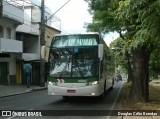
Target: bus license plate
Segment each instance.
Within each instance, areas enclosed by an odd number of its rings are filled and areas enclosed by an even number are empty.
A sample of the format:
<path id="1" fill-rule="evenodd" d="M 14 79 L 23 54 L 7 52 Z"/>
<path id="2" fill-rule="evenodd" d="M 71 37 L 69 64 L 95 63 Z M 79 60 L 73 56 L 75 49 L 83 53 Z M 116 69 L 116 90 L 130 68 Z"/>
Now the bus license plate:
<path id="1" fill-rule="evenodd" d="M 67 93 L 75 93 L 77 91 L 73 90 L 67 90 Z"/>

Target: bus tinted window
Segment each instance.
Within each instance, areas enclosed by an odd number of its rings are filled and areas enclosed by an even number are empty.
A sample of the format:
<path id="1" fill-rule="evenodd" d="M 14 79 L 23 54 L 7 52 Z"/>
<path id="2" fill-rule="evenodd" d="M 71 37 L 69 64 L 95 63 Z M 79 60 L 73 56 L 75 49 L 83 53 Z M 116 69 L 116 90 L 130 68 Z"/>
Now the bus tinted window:
<path id="1" fill-rule="evenodd" d="M 73 35 L 69 36 L 58 36 L 54 37 L 52 44 L 51 48 L 52 47 L 58 47 L 56 48 L 60 47 L 73 46 L 93 46 L 98 45 L 98 36 L 96 35 Z"/>

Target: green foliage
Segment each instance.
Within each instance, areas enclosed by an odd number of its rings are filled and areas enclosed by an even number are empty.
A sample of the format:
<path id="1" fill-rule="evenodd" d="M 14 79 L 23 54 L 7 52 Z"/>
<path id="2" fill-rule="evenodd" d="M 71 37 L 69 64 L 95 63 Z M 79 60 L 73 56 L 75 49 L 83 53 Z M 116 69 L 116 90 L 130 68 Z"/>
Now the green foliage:
<path id="1" fill-rule="evenodd" d="M 157 49 L 160 49 L 159 45 L 160 37 L 160 32 L 159 34 L 160 28 L 160 0 L 108 0 L 87 0 L 90 4 L 90 8 L 93 12 L 93 23 L 91 23 L 88 27 L 88 31 L 96 31 L 106 33 L 111 31 L 115 31 L 121 34 L 121 38 L 119 38 L 112 43 L 112 47 L 114 47 L 118 48 L 117 52 L 115 49 L 115 54 L 116 64 L 125 64 L 124 61 L 125 57 L 124 54 L 126 50 L 131 56 L 132 54 L 132 50 L 137 48 L 138 47 L 145 46 L 147 51 L 148 50 L 153 51 L 150 61 L 153 69 L 156 69 L 156 66 L 159 67 L 158 63 L 156 63 L 158 59 L 154 59 L 158 56 L 157 51 Z"/>
<path id="2" fill-rule="evenodd" d="M 149 48 L 153 45 L 149 45 L 151 44 L 156 45 L 155 42 L 159 41 L 160 35 L 157 31 L 160 31 L 160 4 L 159 0 L 117 0 L 89 0 L 90 2 L 90 7 L 94 12 L 93 23 L 91 23 L 88 27 L 88 31 L 96 31 L 105 33 L 113 31 L 120 32 L 126 31 L 125 32 L 125 40 L 127 40 L 131 41 L 128 49 L 136 48 L 145 45 Z"/>
<path id="3" fill-rule="evenodd" d="M 110 32 L 114 31 L 119 33 L 121 38 L 118 39 L 112 43 L 112 47 L 117 48 L 118 48 L 115 52 L 116 63 L 121 64 L 123 64 L 125 60 L 124 54 L 127 52 L 128 55 L 129 53 L 129 58 L 133 56 L 134 57 L 133 59 L 129 59 L 128 61 L 133 62 L 132 72 L 129 74 L 133 74 L 133 79 L 135 84 L 132 85 L 131 95 L 133 99 L 134 100 L 138 100 L 147 101 L 149 98 L 147 93 L 149 93 L 147 88 L 148 86 L 145 79 L 148 79 L 148 67 L 144 67 L 145 64 L 146 65 L 148 66 L 148 56 L 149 58 L 151 52 L 154 52 L 151 54 L 150 61 L 150 69 L 155 70 L 153 71 L 158 71 L 160 62 L 159 60 L 160 58 L 158 53 L 160 49 L 159 45 L 160 41 L 160 0 L 88 0 L 91 9 L 93 13 L 93 23 L 92 23 L 88 26 L 88 30 L 93 31 L 97 30 L 104 33 Z M 135 70 L 139 68 L 140 69 L 144 69 L 145 73 L 144 71 L 141 78 L 139 74 L 142 72 L 140 70 Z M 141 90 L 140 93 L 135 93 L 133 92 L 137 90 Z M 140 64 L 139 60 L 143 61 L 144 65 L 142 65 Z M 141 80 L 140 83 L 135 83 L 140 81 L 137 80 Z M 137 87 L 141 88 L 142 89 L 137 89 Z M 141 55 L 138 54 L 140 51 Z M 139 86 L 136 85 L 138 84 Z"/>
<path id="4" fill-rule="evenodd" d="M 115 65 L 116 67 L 121 66 L 125 69 L 126 69 L 125 59 L 125 55 L 124 42 L 121 38 L 117 38 L 117 39 L 113 41 L 110 45 L 110 49 L 111 48 L 114 55 Z"/>
<path id="5" fill-rule="evenodd" d="M 149 61 L 150 65 L 150 70 L 152 73 L 153 74 L 157 74 L 157 76 L 160 72 L 159 68 L 160 70 L 160 52 L 159 54 L 160 50 L 160 46 L 159 48 L 155 49 L 152 53 L 150 57 L 150 63 Z"/>
<path id="6" fill-rule="evenodd" d="M 114 12 L 114 8 L 115 9 L 117 4 L 116 3 L 118 2 L 114 2 L 111 0 L 90 0 L 90 8 L 94 11 L 93 18 L 93 22 L 92 24 L 88 26 L 88 31 L 94 31 L 96 30 L 102 32 L 106 32 L 115 31 L 115 29 L 119 30 L 120 28 L 119 26 L 120 22 L 116 20 L 116 13 Z M 98 24 L 99 26 L 98 28 L 94 28 L 98 25 L 94 25 L 94 24 Z"/>

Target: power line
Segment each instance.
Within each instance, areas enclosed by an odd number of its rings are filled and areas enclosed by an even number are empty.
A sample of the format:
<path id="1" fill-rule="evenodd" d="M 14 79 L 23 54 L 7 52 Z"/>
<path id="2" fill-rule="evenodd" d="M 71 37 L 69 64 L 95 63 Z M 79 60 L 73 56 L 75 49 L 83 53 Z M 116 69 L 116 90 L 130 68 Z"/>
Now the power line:
<path id="1" fill-rule="evenodd" d="M 69 0 L 63 5 L 54 13 L 45 21 L 48 21 L 50 19 L 60 10 L 69 2 L 71 1 Z"/>

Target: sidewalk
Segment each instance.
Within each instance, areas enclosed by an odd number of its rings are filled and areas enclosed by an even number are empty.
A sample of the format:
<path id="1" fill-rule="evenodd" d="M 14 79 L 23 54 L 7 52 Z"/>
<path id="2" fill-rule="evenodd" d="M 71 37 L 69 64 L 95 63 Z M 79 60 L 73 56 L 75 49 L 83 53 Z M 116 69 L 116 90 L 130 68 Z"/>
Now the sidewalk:
<path id="1" fill-rule="evenodd" d="M 120 116 L 116 119 L 160 119 L 160 116 Z M 153 80 L 148 84 L 151 86 L 152 86 L 160 92 L 160 79 L 158 80 Z"/>
<path id="2" fill-rule="evenodd" d="M 0 85 L 0 98 L 10 96 L 16 95 L 23 94 L 31 92 L 40 90 L 44 90 L 48 88 L 45 87 L 35 86 L 30 86 L 30 88 L 28 88 L 24 85 L 18 86 L 8 86 Z"/>
<path id="3" fill-rule="evenodd" d="M 148 84 L 154 87 L 155 88 L 160 91 L 160 79 L 158 80 L 153 80 Z"/>

